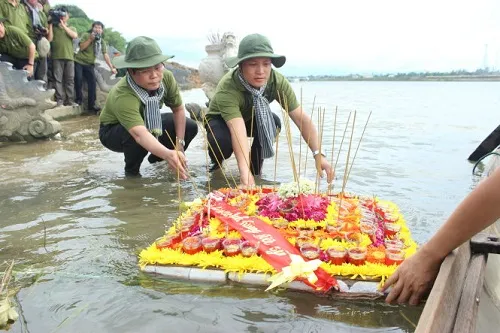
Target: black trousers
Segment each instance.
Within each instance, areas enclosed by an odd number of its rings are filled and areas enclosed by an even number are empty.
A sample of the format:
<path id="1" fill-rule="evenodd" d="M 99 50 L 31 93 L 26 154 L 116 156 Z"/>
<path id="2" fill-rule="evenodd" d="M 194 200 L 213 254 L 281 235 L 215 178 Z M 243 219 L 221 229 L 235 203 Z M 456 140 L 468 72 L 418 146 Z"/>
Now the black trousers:
<path id="1" fill-rule="evenodd" d="M 94 108 L 96 99 L 96 80 L 94 68 L 94 65 L 83 65 L 75 62 L 75 102 L 82 105 L 83 99 L 83 78 L 87 82 L 88 98 L 88 103 L 87 108 L 90 109 Z"/>
<path id="2" fill-rule="evenodd" d="M 206 128 L 209 147 L 208 146 L 209 153 L 212 163 L 217 164 L 217 160 L 221 163 L 232 155 L 233 151 L 230 131 L 227 124 L 222 117 L 216 117 L 218 118 L 211 119 L 208 124 L 212 129 Z M 261 150 L 262 150 L 258 134 L 258 127 L 256 123 L 256 119 L 254 117 L 253 132 L 253 141 L 251 149 L 251 171 L 253 175 L 260 175 L 262 170 L 263 160 Z M 276 127 L 280 132 L 281 128 L 281 122 L 279 118 L 276 114 L 272 113 Z M 251 121 L 249 121 L 245 124 L 247 131 L 247 136 L 250 137 L 252 133 L 250 133 L 252 130 Z"/>
<path id="3" fill-rule="evenodd" d="M 29 59 L 24 59 L 16 58 L 12 56 L 6 54 L 2 54 L 1 56 L 0 54 L 0 61 L 12 63 L 14 69 L 21 70 L 29 63 Z M 35 61 L 33 69 L 33 76 L 29 78 L 27 79 L 31 81 L 34 77 L 36 71 L 37 65 L 36 61 Z"/>
<path id="4" fill-rule="evenodd" d="M 138 175 L 142 163 L 148 151 L 138 144 L 126 129 L 120 124 L 115 124 L 105 125 L 101 124 L 99 131 L 99 139 L 104 146 L 114 152 L 124 153 L 125 163 L 125 171 L 126 175 Z M 185 142 L 185 151 L 190 143 L 197 134 L 198 130 L 196 122 L 186 117 Z M 163 113 L 162 118 L 163 130 L 168 132 L 173 141 L 176 138 L 174 122 L 172 113 Z M 163 133 L 158 139 L 161 144 L 170 149 L 175 149 L 167 134 Z M 162 160 L 151 154 L 151 162 Z"/>

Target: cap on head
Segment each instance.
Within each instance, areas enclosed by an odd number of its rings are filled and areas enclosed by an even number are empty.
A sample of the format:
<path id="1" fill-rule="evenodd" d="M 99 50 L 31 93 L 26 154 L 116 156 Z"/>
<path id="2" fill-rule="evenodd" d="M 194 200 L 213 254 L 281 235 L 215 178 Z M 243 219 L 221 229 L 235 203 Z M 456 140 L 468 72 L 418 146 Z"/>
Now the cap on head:
<path id="1" fill-rule="evenodd" d="M 113 58 L 113 65 L 117 68 L 144 68 L 153 66 L 166 61 L 167 60 L 174 57 L 173 55 L 164 55 L 156 42 L 151 38 L 143 36 L 139 36 L 129 42 L 126 49 L 125 55 Z"/>
<path id="2" fill-rule="evenodd" d="M 273 65 L 278 68 L 284 65 L 286 61 L 286 57 L 282 55 L 275 54 L 270 42 L 268 38 L 260 34 L 252 34 L 244 37 L 239 44 L 238 53 L 236 57 L 227 58 L 225 61 L 228 67 L 234 67 L 244 61 L 253 58 L 262 57 L 266 57 L 270 58 Z"/>

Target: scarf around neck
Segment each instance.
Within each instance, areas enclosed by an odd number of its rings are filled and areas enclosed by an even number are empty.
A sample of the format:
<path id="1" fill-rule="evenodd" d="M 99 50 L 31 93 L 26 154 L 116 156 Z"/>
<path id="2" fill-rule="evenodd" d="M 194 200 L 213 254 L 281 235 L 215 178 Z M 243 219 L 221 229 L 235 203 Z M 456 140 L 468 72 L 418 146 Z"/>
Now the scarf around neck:
<path id="1" fill-rule="evenodd" d="M 266 159 L 274 156 L 273 144 L 277 133 L 276 125 L 274 120 L 268 100 L 263 96 L 266 85 L 262 86 L 259 90 L 253 87 L 243 78 L 241 71 L 238 70 L 238 76 L 240 81 L 247 91 L 250 92 L 253 98 L 253 103 L 255 110 L 257 126 L 257 133 L 261 147 L 262 158 Z"/>
<path id="2" fill-rule="evenodd" d="M 32 14 L 32 25 L 33 27 L 37 26 L 41 26 L 41 20 L 39 14 L 39 10 L 35 5 L 34 7 L 31 5 L 26 1 L 25 3 L 29 8 Z"/>
<path id="3" fill-rule="evenodd" d="M 144 114 L 144 119 L 146 128 L 157 138 L 163 133 L 162 122 L 160 108 L 160 104 L 162 99 L 164 95 L 165 89 L 162 81 L 160 87 L 152 97 L 148 92 L 148 91 L 137 85 L 130 75 L 127 73 L 126 75 L 127 81 L 131 88 L 137 95 L 141 101 L 145 105 Z"/>

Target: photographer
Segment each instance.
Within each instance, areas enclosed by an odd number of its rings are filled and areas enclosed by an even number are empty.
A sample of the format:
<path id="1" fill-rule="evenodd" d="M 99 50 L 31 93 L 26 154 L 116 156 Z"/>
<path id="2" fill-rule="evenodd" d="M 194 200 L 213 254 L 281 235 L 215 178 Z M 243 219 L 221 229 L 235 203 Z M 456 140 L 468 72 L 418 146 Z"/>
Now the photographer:
<path id="1" fill-rule="evenodd" d="M 49 40 L 51 44 L 52 74 L 55 82 L 55 94 L 57 106 L 66 105 L 78 106 L 74 101 L 74 59 L 73 40 L 78 37 L 77 33 L 74 28 L 66 26 L 69 18 L 69 14 L 66 7 L 60 7 L 49 11 Z"/>
<path id="2" fill-rule="evenodd" d="M 43 6 L 36 0 L 24 0 L 25 8 L 31 23 L 31 28 L 28 35 L 35 45 L 39 56 L 36 62 L 36 68 L 34 76 L 36 80 L 42 80 L 47 82 L 47 57 L 50 50 L 50 45 L 48 41 L 49 31 L 47 17 L 43 11 Z"/>
<path id="3" fill-rule="evenodd" d="M 5 27 L 3 23 L 6 19 L 0 17 L 0 61 L 4 61 L 12 63 L 15 69 L 23 69 L 27 71 L 30 78 L 33 74 L 34 70 L 34 62 L 37 55 L 34 43 L 30 40 L 28 36 L 15 26 L 9 26 Z"/>
<path id="4" fill-rule="evenodd" d="M 75 77 L 76 103 L 81 105 L 83 101 L 83 77 L 86 80 L 88 89 L 88 99 L 87 110 L 97 113 L 101 110 L 99 106 L 96 105 L 96 88 L 95 65 L 96 57 L 102 54 L 112 73 L 116 75 L 116 70 L 112 64 L 107 53 L 107 46 L 103 38 L 104 25 L 99 21 L 95 21 L 92 25 L 91 29 L 81 37 L 80 44 L 79 43 L 80 50 L 75 57 Z"/>

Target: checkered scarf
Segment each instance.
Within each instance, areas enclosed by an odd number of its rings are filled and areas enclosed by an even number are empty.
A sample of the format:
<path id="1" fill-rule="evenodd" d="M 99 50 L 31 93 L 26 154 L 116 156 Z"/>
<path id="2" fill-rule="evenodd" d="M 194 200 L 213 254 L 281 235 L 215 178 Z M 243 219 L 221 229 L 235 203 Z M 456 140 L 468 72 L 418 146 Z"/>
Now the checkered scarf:
<path id="1" fill-rule="evenodd" d="M 144 115 L 145 125 L 148 130 L 156 137 L 162 135 L 163 131 L 162 126 L 162 122 L 160 108 L 160 103 L 164 95 L 165 89 L 162 81 L 160 87 L 153 96 L 149 95 L 148 91 L 142 88 L 135 83 L 131 76 L 127 73 L 126 75 L 128 83 L 140 99 L 145 106 Z"/>
<path id="2" fill-rule="evenodd" d="M 274 156 L 273 145 L 277 132 L 276 126 L 274 120 L 268 100 L 263 96 L 266 85 L 262 86 L 259 90 L 253 87 L 243 78 L 241 71 L 238 71 L 238 76 L 240 81 L 247 91 L 251 93 L 253 98 L 253 103 L 256 111 L 257 131 L 258 136 L 261 146 L 262 158 L 266 159 Z"/>

